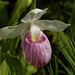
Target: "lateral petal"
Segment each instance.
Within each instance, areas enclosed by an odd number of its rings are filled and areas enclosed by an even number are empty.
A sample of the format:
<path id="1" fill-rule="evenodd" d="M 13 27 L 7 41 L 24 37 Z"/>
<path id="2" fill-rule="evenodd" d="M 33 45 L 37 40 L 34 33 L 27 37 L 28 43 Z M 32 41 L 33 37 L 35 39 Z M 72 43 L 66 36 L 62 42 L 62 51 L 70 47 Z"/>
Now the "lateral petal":
<path id="1" fill-rule="evenodd" d="M 26 23 L 21 23 L 21 24 L 14 26 L 10 26 L 4 27 L 0 29 L 0 37 L 4 38 L 4 39 L 17 37 L 18 36 L 22 34 L 20 33 L 22 33 L 24 29 L 27 25 L 24 24 Z"/>
<path id="2" fill-rule="evenodd" d="M 38 21 L 34 22 L 34 25 L 38 26 L 41 30 L 48 30 L 53 31 L 60 32 L 67 28 L 67 27 L 71 25 L 69 24 L 67 24 L 61 21 L 57 20 L 36 20 Z"/>

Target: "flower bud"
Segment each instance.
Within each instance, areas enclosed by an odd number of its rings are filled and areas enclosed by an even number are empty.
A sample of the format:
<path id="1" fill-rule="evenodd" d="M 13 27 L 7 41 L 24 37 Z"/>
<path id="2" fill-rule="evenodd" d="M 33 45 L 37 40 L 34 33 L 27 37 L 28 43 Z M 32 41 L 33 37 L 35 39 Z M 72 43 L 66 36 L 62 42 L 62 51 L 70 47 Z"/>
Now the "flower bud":
<path id="1" fill-rule="evenodd" d="M 22 43 L 23 52 L 24 56 L 29 63 L 34 66 L 37 67 L 45 66 L 50 60 L 52 53 L 51 46 L 46 36 L 42 31 L 41 34 L 41 35 L 38 41 L 37 42 L 33 42 L 31 39 L 31 37 L 30 33 L 28 33 L 26 34 Z"/>

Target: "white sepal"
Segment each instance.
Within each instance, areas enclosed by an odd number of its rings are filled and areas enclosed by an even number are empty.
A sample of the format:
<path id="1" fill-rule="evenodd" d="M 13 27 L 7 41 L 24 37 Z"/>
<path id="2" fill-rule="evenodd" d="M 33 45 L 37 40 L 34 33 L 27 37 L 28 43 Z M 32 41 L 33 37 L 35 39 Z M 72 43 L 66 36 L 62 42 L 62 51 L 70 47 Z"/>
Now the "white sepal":
<path id="1" fill-rule="evenodd" d="M 69 24 L 67 24 L 61 21 L 57 20 L 38 20 L 33 23 L 40 28 L 42 30 L 47 30 L 59 32 L 63 31 L 63 30 L 69 26 L 71 25 Z"/>
<path id="2" fill-rule="evenodd" d="M 25 27 L 26 26 L 25 23 L 21 23 L 21 24 L 14 26 L 10 26 L 4 27 L 0 29 L 0 37 L 4 38 L 4 39 L 18 37 L 16 36 L 22 35 L 20 34 L 24 31 L 23 30 Z"/>
<path id="3" fill-rule="evenodd" d="M 48 8 L 47 8 L 43 10 L 37 8 L 32 10 L 22 19 L 21 18 L 21 22 L 27 23 L 28 22 L 32 22 L 38 20 L 40 17 L 41 19 L 41 16 L 45 14 Z"/>

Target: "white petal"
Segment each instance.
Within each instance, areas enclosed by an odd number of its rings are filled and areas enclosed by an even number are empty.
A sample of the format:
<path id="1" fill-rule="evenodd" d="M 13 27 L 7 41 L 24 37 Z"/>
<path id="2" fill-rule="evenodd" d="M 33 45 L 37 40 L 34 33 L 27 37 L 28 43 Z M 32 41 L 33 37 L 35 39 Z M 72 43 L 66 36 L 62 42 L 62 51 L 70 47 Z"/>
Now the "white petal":
<path id="1" fill-rule="evenodd" d="M 59 32 L 63 31 L 63 30 L 69 26 L 71 25 L 69 24 L 67 24 L 61 21 L 57 20 L 36 20 L 38 21 L 34 22 L 34 25 L 36 25 L 42 30 L 47 30 Z"/>
<path id="2" fill-rule="evenodd" d="M 4 39 L 17 37 L 17 36 L 21 35 L 21 34 L 26 26 L 24 23 L 21 23 L 21 24 L 14 26 L 8 26 L 0 29 L 0 37 L 4 38 Z"/>
<path id="3" fill-rule="evenodd" d="M 39 28 L 37 26 L 33 25 L 32 25 L 30 29 L 31 36 L 31 40 L 34 42 L 38 41 L 40 37 L 41 34 L 39 33 L 41 32 Z"/>
<path id="4" fill-rule="evenodd" d="M 45 14 L 47 10 L 47 8 L 43 10 L 37 8 L 32 10 L 22 19 L 21 18 L 21 22 L 27 23 L 25 22 L 30 22 L 38 20 L 41 16 Z"/>
<path id="5" fill-rule="evenodd" d="M 22 42 L 24 39 L 25 34 L 26 35 L 28 29 L 28 25 L 26 25 L 21 34 L 21 36 Z"/>

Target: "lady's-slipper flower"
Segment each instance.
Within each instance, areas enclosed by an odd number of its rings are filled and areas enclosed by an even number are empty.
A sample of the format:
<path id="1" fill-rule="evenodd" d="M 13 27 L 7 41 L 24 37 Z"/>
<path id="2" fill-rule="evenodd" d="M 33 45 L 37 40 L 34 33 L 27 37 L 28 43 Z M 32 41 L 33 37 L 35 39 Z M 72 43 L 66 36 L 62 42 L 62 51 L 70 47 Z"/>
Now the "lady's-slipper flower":
<path id="1" fill-rule="evenodd" d="M 70 25 L 71 24 L 67 24 L 62 22 L 58 20 L 39 20 L 43 14 L 44 15 L 46 13 L 47 9 L 42 10 L 37 8 L 32 10 L 28 13 L 27 14 L 23 19 L 21 19 L 22 24 L 21 22 L 19 25 L 13 26 L 8 26 L 0 29 L 0 37 L 4 38 L 4 39 L 17 37 L 17 36 L 21 35 L 22 40 L 22 44 L 23 52 L 24 56 L 29 63 L 37 67 L 43 66 L 47 64 L 50 60 L 52 53 L 50 42 L 48 40 L 46 36 L 41 30 L 48 30 L 53 31 L 60 32 L 62 31 Z"/>

